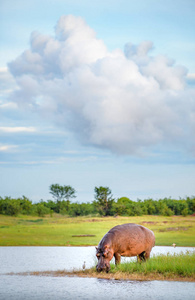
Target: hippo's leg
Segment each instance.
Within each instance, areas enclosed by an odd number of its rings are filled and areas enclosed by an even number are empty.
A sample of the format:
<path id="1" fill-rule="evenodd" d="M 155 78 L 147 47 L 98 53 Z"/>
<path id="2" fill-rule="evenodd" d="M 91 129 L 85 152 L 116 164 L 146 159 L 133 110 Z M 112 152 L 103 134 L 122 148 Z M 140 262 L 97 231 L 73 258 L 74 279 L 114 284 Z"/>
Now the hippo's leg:
<path id="1" fill-rule="evenodd" d="M 141 262 L 146 260 L 146 252 L 144 251 L 138 255 L 137 256 L 137 261 L 140 262 Z"/>
<path id="2" fill-rule="evenodd" d="M 137 255 L 137 261 L 140 262 L 145 261 L 150 258 L 150 251 L 143 251 L 141 254 Z"/>
<path id="3" fill-rule="evenodd" d="M 117 253 L 114 254 L 115 260 L 115 265 L 121 264 L 120 263 L 121 259 L 121 255 Z"/>
<path id="4" fill-rule="evenodd" d="M 146 251 L 145 254 L 145 260 L 148 260 L 150 257 L 150 251 Z"/>

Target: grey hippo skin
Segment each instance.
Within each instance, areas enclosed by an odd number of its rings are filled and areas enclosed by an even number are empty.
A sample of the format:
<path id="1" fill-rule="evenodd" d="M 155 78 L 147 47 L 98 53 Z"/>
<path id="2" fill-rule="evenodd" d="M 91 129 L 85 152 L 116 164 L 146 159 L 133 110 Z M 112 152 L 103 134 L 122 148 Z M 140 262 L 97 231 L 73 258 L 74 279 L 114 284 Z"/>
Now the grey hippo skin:
<path id="1" fill-rule="evenodd" d="M 118 225 L 109 230 L 104 236 L 96 249 L 96 254 L 98 261 L 96 268 L 97 272 L 104 271 L 109 272 L 110 268 L 110 262 L 114 255 L 115 258 L 115 264 L 120 264 L 121 256 L 125 256 L 129 257 L 136 256 L 138 261 L 144 261 L 150 257 L 150 253 L 152 249 L 155 244 L 155 237 L 153 232 L 147 228 L 143 226 L 132 223 L 126 223 L 128 224 Z"/>

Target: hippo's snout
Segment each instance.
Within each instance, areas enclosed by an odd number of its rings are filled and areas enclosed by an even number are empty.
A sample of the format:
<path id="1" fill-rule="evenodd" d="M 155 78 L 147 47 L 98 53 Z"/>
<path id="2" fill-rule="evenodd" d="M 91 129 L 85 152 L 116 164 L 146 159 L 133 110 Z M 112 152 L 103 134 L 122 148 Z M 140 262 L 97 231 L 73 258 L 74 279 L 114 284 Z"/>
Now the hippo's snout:
<path id="1" fill-rule="evenodd" d="M 97 264 L 96 268 L 97 272 L 106 271 L 108 273 L 110 270 L 110 264 L 109 263 L 105 263 L 103 264 L 99 265 L 101 264 Z"/>

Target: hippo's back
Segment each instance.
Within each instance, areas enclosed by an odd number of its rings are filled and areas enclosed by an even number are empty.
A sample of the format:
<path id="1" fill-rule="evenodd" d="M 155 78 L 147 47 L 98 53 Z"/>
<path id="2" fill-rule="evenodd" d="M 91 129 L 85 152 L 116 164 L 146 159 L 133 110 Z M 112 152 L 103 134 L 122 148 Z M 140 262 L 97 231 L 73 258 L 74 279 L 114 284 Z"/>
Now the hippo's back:
<path id="1" fill-rule="evenodd" d="M 132 223 L 128 223 L 126 224 L 118 225 L 109 230 L 108 235 L 112 241 L 112 245 L 115 251 L 122 253 L 127 253 L 132 252 L 131 255 L 137 255 L 137 253 L 140 253 L 149 249 L 151 250 L 155 243 L 155 237 L 153 232 L 144 226 Z"/>
<path id="2" fill-rule="evenodd" d="M 109 230 L 108 233 L 111 233 L 116 235 L 119 234 L 119 235 L 123 234 L 127 234 L 129 235 L 134 234 L 151 233 L 153 234 L 153 232 L 147 228 L 141 225 L 133 223 L 125 223 L 127 224 L 118 225 Z"/>

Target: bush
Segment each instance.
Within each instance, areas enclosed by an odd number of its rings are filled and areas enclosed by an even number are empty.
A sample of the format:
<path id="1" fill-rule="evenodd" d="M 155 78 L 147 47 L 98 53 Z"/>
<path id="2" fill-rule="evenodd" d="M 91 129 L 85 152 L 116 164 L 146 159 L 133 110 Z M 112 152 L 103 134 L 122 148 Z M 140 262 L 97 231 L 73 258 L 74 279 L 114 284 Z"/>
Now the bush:
<path id="1" fill-rule="evenodd" d="M 3 214 L 13 216 L 17 216 L 20 212 L 21 211 L 20 200 L 16 199 L 12 199 L 9 197 L 5 197 L 5 199 L 2 199 L 1 197 L 0 204 L 0 213 Z"/>
<path id="2" fill-rule="evenodd" d="M 30 215 L 32 211 L 32 200 L 31 202 L 28 198 L 27 199 L 24 195 L 23 198 L 19 198 L 18 201 L 19 199 L 21 209 L 21 213 L 25 215 Z"/>
<path id="3" fill-rule="evenodd" d="M 181 216 L 185 216 L 184 217 L 188 215 L 188 208 L 187 207 L 183 209 L 181 213 L 183 215 Z"/>
<path id="4" fill-rule="evenodd" d="M 6 214 L 12 216 L 17 216 L 21 211 L 20 201 L 13 199 L 7 203 L 7 209 L 6 207 L 7 211 Z"/>
<path id="5" fill-rule="evenodd" d="M 116 203 L 114 203 L 115 214 L 116 213 L 118 215 L 132 215 L 132 208 L 133 200 L 132 202 L 129 198 L 125 197 L 122 197 L 118 199 Z"/>
<path id="6" fill-rule="evenodd" d="M 36 203 L 36 207 L 35 212 L 38 216 L 43 217 L 47 214 L 51 213 L 50 212 L 50 208 L 49 210 L 44 204 L 44 203 L 41 202 L 37 204 Z"/>
<path id="7" fill-rule="evenodd" d="M 0 198 L 0 214 L 16 216 L 20 213 L 26 215 L 35 214 L 41 216 L 48 214 L 52 215 L 53 212 L 72 216 L 81 216 L 94 214 L 98 213 L 103 216 L 111 216 L 116 215 L 127 216 L 154 215 L 164 215 L 162 216 L 181 215 L 186 216 L 186 215 L 195 213 L 195 197 L 188 197 L 184 199 L 175 200 L 170 198 L 166 198 L 157 200 L 149 199 L 142 201 L 141 200 L 133 201 L 126 197 L 122 197 L 115 201 L 110 194 L 112 192 L 107 188 L 101 187 L 97 190 L 101 197 L 97 198 L 97 200 L 91 203 L 72 203 L 68 200 L 64 200 L 56 202 L 48 199 L 46 203 L 42 200 L 38 203 L 33 204 L 29 199 L 24 196 L 22 198 L 14 199 L 10 197 Z M 102 189 L 105 194 L 101 195 Z M 107 201 L 105 206 L 105 200 Z"/>

